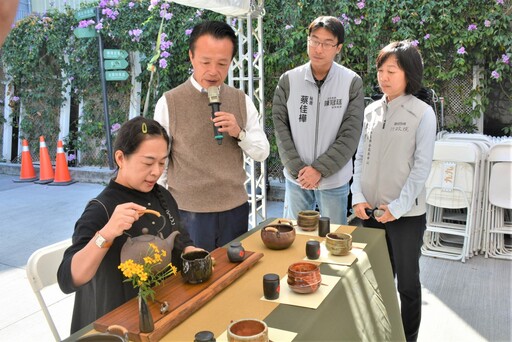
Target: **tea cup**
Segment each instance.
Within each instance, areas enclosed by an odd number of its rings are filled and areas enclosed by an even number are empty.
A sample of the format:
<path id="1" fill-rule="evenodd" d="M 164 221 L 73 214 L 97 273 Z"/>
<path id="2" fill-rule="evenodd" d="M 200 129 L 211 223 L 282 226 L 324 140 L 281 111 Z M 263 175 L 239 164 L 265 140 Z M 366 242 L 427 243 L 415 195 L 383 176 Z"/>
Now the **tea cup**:
<path id="1" fill-rule="evenodd" d="M 213 265 L 212 260 L 210 253 L 204 250 L 194 251 L 182 254 L 181 256 L 182 262 L 183 267 L 181 272 L 182 276 L 188 283 L 195 284 L 204 282 L 208 280 L 212 274 L 212 269 Z"/>

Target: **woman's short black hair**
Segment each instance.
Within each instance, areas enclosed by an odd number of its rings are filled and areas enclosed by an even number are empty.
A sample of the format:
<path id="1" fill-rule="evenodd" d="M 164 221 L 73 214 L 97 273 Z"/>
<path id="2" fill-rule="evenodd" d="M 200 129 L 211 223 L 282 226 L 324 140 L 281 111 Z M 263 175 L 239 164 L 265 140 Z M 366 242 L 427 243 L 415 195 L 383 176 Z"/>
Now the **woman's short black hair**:
<path id="1" fill-rule="evenodd" d="M 316 30 L 320 28 L 325 28 L 334 35 L 337 39 L 337 45 L 344 43 L 344 28 L 341 22 L 338 18 L 331 16 L 320 16 L 310 23 L 308 27 L 308 37 Z"/>
<path id="2" fill-rule="evenodd" d="M 236 35 L 232 27 L 227 24 L 227 23 L 219 21 L 205 21 L 198 24 L 194 27 L 190 36 L 189 43 L 189 49 L 194 56 L 195 45 L 196 41 L 202 36 L 206 35 L 210 35 L 217 39 L 221 39 L 228 38 L 232 41 L 233 45 L 232 57 L 233 59 L 237 51 L 238 41 Z"/>
<path id="3" fill-rule="evenodd" d="M 381 50 L 376 60 L 376 65 L 378 70 L 383 65 L 390 56 L 396 56 L 398 66 L 404 71 L 407 83 L 405 91 L 406 94 L 415 94 L 422 88 L 423 68 L 423 63 L 421 55 L 418 49 L 408 41 L 401 41 L 397 42 L 393 42 L 389 44 Z"/>
<path id="4" fill-rule="evenodd" d="M 138 116 L 131 119 L 124 123 L 118 131 L 116 136 L 113 151 L 121 150 L 125 156 L 128 156 L 136 152 L 136 151 L 144 140 L 159 136 L 163 137 L 166 142 L 168 147 L 170 146 L 170 138 L 166 131 L 159 122 L 153 119 L 142 117 L 144 116 Z"/>

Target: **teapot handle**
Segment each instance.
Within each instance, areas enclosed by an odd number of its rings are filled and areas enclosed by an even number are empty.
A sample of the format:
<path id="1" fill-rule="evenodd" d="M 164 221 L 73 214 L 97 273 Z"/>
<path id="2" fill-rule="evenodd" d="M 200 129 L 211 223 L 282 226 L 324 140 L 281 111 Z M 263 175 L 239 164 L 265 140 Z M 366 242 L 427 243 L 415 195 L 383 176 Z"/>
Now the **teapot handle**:
<path id="1" fill-rule="evenodd" d="M 278 223 L 281 224 L 287 224 L 291 226 L 293 226 L 293 224 L 291 220 L 287 219 L 278 219 Z"/>

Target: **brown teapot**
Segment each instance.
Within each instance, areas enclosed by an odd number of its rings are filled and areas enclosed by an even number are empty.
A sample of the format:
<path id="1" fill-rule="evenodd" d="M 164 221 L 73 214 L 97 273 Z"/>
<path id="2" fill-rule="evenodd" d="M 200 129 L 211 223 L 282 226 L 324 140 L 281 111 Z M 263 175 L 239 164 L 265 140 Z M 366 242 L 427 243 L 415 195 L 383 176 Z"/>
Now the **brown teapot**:
<path id="1" fill-rule="evenodd" d="M 159 250 L 166 250 L 166 255 L 158 266 L 156 264 L 153 271 L 158 272 L 165 268 L 171 261 L 171 257 L 174 246 L 174 241 L 179 231 L 173 231 L 165 240 L 163 237 L 162 231 L 165 226 L 165 217 L 158 212 L 153 210 L 145 210 L 140 212 L 141 215 L 147 213 L 152 214 L 158 217 L 162 220 L 162 225 L 156 235 L 149 234 L 149 229 L 145 228 L 141 229 L 143 234 L 136 237 L 129 236 L 122 248 L 120 256 L 121 262 L 125 262 L 126 260 L 131 259 L 140 264 L 144 263 L 143 258 L 147 256 L 149 248 L 149 243 L 155 244 Z"/>
<path id="2" fill-rule="evenodd" d="M 266 226 L 261 229 L 261 238 L 263 242 L 267 248 L 276 250 L 285 249 L 289 247 L 295 241 L 296 232 L 291 221 L 283 219 L 279 219 L 276 224 L 271 224 Z"/>

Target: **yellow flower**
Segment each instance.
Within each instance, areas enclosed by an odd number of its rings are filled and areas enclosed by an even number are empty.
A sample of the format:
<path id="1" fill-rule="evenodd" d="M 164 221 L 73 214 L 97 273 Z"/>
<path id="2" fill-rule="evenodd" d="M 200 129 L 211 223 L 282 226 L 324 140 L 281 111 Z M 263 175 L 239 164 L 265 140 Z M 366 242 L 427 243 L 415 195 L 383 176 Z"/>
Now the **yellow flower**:
<path id="1" fill-rule="evenodd" d="M 149 296 L 154 300 L 154 291 L 152 287 L 159 285 L 168 277 L 177 273 L 177 269 L 171 262 L 163 269 L 156 273 L 153 268 L 161 264 L 163 259 L 168 253 L 164 250 L 160 250 L 154 243 L 149 243 L 147 255 L 142 259 L 144 264 L 140 264 L 131 259 L 129 259 L 119 265 L 118 268 L 127 279 L 124 281 L 131 281 L 134 288 L 139 288 L 139 295 L 145 299 Z"/>

